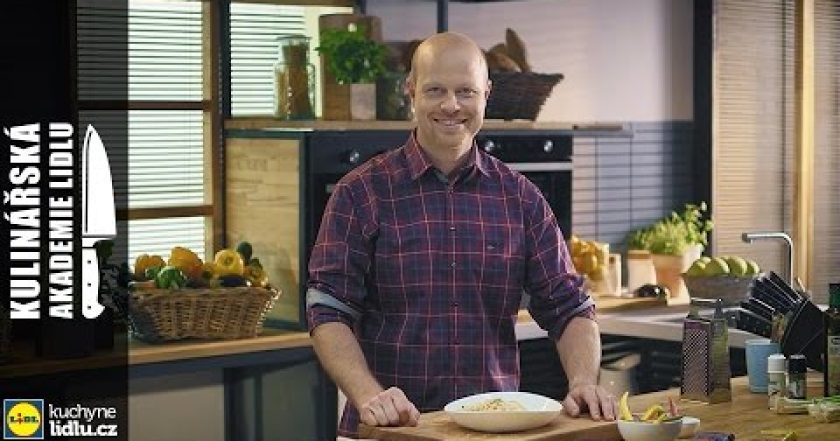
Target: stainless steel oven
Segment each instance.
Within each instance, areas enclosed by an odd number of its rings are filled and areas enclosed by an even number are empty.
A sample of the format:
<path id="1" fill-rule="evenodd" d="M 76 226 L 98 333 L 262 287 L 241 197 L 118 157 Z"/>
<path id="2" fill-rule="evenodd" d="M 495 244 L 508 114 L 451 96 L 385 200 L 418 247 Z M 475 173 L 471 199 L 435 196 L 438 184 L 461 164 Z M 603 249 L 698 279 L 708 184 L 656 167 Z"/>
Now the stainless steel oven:
<path id="1" fill-rule="evenodd" d="M 479 148 L 500 159 L 532 181 L 542 192 L 553 211 L 563 234 L 569 235 L 571 230 L 572 164 L 571 160 L 573 139 L 570 134 L 547 131 L 481 131 L 476 139 Z M 341 177 L 351 170 L 379 153 L 402 146 L 407 137 L 407 131 L 321 131 L 312 133 L 306 137 L 305 156 L 305 200 L 304 209 L 306 258 L 303 262 L 308 262 L 311 248 L 316 238 L 326 204 L 335 185 Z M 306 274 L 305 265 L 300 274 Z"/>

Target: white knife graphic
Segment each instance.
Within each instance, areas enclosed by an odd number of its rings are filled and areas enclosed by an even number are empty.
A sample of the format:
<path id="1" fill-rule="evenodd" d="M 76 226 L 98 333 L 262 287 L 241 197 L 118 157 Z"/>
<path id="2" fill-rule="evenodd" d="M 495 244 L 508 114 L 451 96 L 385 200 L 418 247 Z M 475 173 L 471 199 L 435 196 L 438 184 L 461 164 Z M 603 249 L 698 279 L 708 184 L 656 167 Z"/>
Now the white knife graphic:
<path id="1" fill-rule="evenodd" d="M 115 207 L 110 167 L 106 151 L 98 134 L 92 125 L 88 125 L 85 137 L 82 155 L 82 252 L 82 314 L 87 319 L 97 318 L 105 309 L 99 302 L 99 281 L 100 277 L 98 259 L 94 245 L 100 240 L 116 237 Z"/>

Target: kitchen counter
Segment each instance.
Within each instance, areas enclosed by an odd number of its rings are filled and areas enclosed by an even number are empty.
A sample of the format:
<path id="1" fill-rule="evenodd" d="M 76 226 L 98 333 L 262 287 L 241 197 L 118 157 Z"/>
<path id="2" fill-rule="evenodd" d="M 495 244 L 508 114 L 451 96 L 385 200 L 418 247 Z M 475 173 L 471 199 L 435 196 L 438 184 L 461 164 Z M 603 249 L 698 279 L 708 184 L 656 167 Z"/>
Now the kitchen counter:
<path id="1" fill-rule="evenodd" d="M 795 430 L 801 440 L 840 440 L 840 423 L 829 424 L 817 423 L 808 415 L 778 415 L 767 408 L 767 395 L 749 393 L 746 376 L 732 379 L 733 401 L 724 403 L 710 404 L 683 401 L 679 403 L 683 414 L 700 418 L 700 430 L 733 433 L 737 440 L 756 439 L 762 430 L 779 429 Z M 584 439 L 621 440 L 616 422 L 596 422 L 581 418 L 576 419 L 562 415 L 549 425 L 528 431 L 510 434 L 484 434 L 464 429 L 454 423 L 441 411 L 422 414 L 418 427 L 359 427 L 362 436 L 383 441 L 429 441 L 463 439 L 489 441 L 515 440 L 520 441 L 555 441 Z M 679 389 L 663 391 L 631 397 L 630 402 L 631 411 L 638 412 L 655 403 L 667 402 L 667 397 L 679 397 Z M 821 374 L 812 371 L 809 375 L 809 396 L 820 396 L 822 389 Z"/>
<path id="2" fill-rule="evenodd" d="M 602 302 L 596 298 L 596 306 L 597 318 L 601 333 L 606 334 L 677 342 L 682 341 L 683 320 L 688 314 L 688 305 L 680 304 L 669 306 L 653 303 L 647 307 L 638 307 L 628 308 L 624 306 L 614 306 L 618 303 L 611 299 L 607 302 Z M 538 326 L 530 317 L 526 311 L 521 311 L 516 329 L 518 341 L 545 337 L 547 333 Z M 757 335 L 737 329 L 729 328 L 729 346 L 736 348 L 744 348 L 746 339 L 759 338 Z M 626 299 L 629 303 L 636 299 Z M 614 299 L 620 301 L 624 299 Z"/>

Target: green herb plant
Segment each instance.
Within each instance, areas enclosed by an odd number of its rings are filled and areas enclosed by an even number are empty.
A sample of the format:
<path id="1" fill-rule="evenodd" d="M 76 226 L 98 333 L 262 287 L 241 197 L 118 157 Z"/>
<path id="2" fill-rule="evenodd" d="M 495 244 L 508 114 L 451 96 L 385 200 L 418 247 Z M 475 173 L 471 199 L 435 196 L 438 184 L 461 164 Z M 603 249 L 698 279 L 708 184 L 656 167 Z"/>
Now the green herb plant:
<path id="1" fill-rule="evenodd" d="M 320 32 L 320 45 L 315 49 L 327 58 L 328 68 L 339 84 L 372 83 L 385 71 L 385 59 L 387 50 L 385 46 L 368 38 L 365 34 L 363 28 L 351 24 L 347 29 L 325 29 Z"/>
<path id="2" fill-rule="evenodd" d="M 692 204 L 685 204 L 682 213 L 673 212 L 668 216 L 658 221 L 649 227 L 634 231 L 629 234 L 627 240 L 629 249 L 638 249 L 649 250 L 652 254 L 681 255 L 691 246 L 696 245 L 706 246 L 708 242 L 708 233 L 713 229 L 713 222 L 706 216 L 707 208 L 706 202 L 702 202 L 698 205 Z"/>

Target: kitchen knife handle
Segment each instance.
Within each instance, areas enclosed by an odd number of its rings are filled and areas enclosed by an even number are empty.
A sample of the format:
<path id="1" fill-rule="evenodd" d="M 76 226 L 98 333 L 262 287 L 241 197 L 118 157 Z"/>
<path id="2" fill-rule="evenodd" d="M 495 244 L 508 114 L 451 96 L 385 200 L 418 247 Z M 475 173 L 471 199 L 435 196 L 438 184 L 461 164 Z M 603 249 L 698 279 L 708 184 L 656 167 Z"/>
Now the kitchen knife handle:
<path id="1" fill-rule="evenodd" d="M 99 302 L 99 286 L 100 276 L 97 252 L 95 248 L 91 247 L 84 247 L 82 250 L 82 314 L 87 319 L 92 319 L 96 318 L 103 312 L 104 308 Z"/>

